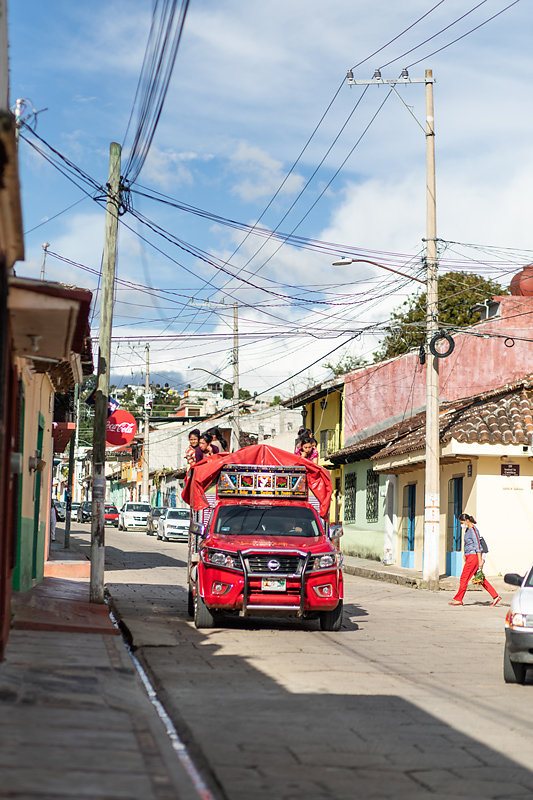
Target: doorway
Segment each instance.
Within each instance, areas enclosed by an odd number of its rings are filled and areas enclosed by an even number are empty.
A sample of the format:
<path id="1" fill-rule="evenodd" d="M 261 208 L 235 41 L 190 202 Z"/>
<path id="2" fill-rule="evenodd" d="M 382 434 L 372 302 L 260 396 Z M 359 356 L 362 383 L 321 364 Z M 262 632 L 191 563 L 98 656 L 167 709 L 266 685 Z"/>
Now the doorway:
<path id="1" fill-rule="evenodd" d="M 460 576 L 463 565 L 461 524 L 459 518 L 462 513 L 463 505 L 463 476 L 450 478 L 448 485 L 447 533 L 446 560 L 446 574 L 453 576 Z"/>
<path id="2" fill-rule="evenodd" d="M 402 534 L 401 566 L 413 569 L 415 565 L 415 547 L 416 493 L 416 484 L 410 484 L 404 487 L 403 494 Z"/>

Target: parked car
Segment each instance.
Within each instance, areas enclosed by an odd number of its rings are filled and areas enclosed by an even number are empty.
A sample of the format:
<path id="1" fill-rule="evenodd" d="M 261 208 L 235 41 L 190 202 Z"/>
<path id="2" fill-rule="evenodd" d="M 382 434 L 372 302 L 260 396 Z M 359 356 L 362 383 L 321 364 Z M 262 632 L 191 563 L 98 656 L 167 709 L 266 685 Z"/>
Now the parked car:
<path id="1" fill-rule="evenodd" d="M 151 511 L 147 518 L 146 529 L 147 535 L 153 535 L 155 532 L 157 535 L 158 523 L 159 517 L 167 510 L 166 507 L 154 507 Z"/>
<path id="2" fill-rule="evenodd" d="M 85 501 L 79 504 L 76 514 L 76 520 L 83 523 L 91 520 L 91 501 Z"/>
<path id="3" fill-rule="evenodd" d="M 115 505 L 111 504 L 106 504 L 104 510 L 104 525 L 112 525 L 116 527 L 118 526 L 119 512 Z"/>
<path id="4" fill-rule="evenodd" d="M 77 517 L 77 511 L 81 504 L 80 502 L 72 502 L 71 505 L 71 519 L 76 519 Z"/>
<path id="5" fill-rule="evenodd" d="M 147 518 L 152 509 L 149 503 L 127 502 L 122 508 L 119 513 L 118 526 L 118 530 L 145 529 Z"/>
<path id="6" fill-rule="evenodd" d="M 167 542 L 170 538 L 182 541 L 188 541 L 188 536 L 190 521 L 190 513 L 188 509 L 174 508 L 167 508 L 165 513 L 159 517 L 158 524 L 157 538 Z"/>
<path id="7" fill-rule="evenodd" d="M 505 683 L 524 684 L 528 668 L 533 668 L 533 566 L 525 576 L 514 573 L 505 573 L 504 582 L 519 587 L 512 598 L 510 609 L 506 616 L 505 624 L 504 677 Z"/>
<path id="8" fill-rule="evenodd" d="M 57 512 L 57 520 L 63 522 L 66 518 L 66 504 L 62 501 L 55 501 L 55 505 Z"/>

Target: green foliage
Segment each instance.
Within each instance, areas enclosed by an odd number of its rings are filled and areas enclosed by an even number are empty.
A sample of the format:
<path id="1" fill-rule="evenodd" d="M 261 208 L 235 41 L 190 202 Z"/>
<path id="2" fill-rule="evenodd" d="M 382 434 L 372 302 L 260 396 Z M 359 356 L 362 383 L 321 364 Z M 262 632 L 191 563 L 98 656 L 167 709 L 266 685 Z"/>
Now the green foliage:
<path id="1" fill-rule="evenodd" d="M 233 384 L 229 383 L 224 383 L 223 388 L 223 399 L 233 399 Z M 240 388 L 239 393 L 239 400 L 248 400 L 253 396 L 249 390 Z"/>
<path id="2" fill-rule="evenodd" d="M 280 404 L 281 402 L 281 396 L 277 395 L 275 396 L 274 396 L 273 400 L 270 404 L 271 406 L 275 406 Z"/>
<path id="3" fill-rule="evenodd" d="M 495 281 L 483 279 L 478 274 L 462 272 L 449 272 L 438 277 L 439 309 L 439 323 L 461 327 L 466 327 L 474 324 L 480 320 L 480 312 L 471 312 L 472 306 L 494 296 L 509 294 L 509 290 L 502 287 Z M 405 301 L 402 306 L 391 313 L 389 331 L 384 338 L 381 347 L 374 355 L 375 362 L 398 356 L 416 348 L 425 343 L 426 311 L 426 292 L 421 292 Z"/>
<path id="4" fill-rule="evenodd" d="M 340 358 L 337 362 L 328 361 L 321 366 L 332 371 L 335 376 L 348 373 L 358 368 L 365 366 L 368 362 L 360 357 L 346 354 Z"/>

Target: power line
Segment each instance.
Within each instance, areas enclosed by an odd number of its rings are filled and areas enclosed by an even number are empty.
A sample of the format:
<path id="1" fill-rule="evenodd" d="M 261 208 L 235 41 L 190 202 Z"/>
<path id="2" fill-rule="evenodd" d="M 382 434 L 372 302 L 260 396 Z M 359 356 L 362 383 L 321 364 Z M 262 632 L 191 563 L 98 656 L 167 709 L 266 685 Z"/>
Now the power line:
<path id="1" fill-rule="evenodd" d="M 490 22 L 521 1 L 519 0 L 514 0 L 498 12 L 460 36 L 447 44 L 428 54 L 406 66 L 410 68 L 446 49 L 459 41 L 463 39 Z"/>
<path id="2" fill-rule="evenodd" d="M 126 163 L 122 182 L 132 185 L 137 179 L 148 155 L 163 108 L 181 39 L 190 0 L 155 0 L 153 8 L 152 21 L 142 67 L 129 120 L 124 139 L 126 140 L 136 109 L 138 116 L 137 128 L 133 136 L 133 144 Z"/>

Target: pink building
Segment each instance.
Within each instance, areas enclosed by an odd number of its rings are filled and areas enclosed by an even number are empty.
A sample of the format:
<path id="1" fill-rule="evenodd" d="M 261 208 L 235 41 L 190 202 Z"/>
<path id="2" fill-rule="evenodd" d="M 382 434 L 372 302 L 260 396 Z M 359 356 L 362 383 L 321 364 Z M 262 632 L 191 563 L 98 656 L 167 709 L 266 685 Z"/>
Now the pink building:
<path id="1" fill-rule="evenodd" d="M 533 370 L 533 296 L 511 296 L 496 297 L 484 304 L 483 313 L 487 317 L 464 332 L 454 333 L 455 349 L 448 357 L 439 359 L 441 400 L 454 400 L 479 394 L 518 380 Z M 368 366 L 345 376 L 345 392 L 344 445 L 348 446 L 425 408 L 426 367 L 421 365 L 418 353 L 413 352 L 394 359 Z"/>

